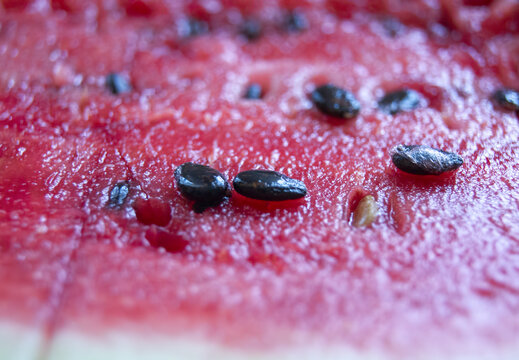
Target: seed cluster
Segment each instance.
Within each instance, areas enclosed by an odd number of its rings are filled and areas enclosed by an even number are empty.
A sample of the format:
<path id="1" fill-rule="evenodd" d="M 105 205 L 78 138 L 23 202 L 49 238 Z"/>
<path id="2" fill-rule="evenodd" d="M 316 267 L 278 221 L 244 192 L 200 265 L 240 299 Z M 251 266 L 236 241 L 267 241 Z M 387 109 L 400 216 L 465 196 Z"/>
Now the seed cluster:
<path id="1" fill-rule="evenodd" d="M 182 196 L 191 201 L 195 212 L 202 212 L 210 207 L 215 207 L 221 204 L 232 195 L 231 186 L 222 173 L 217 170 L 205 165 L 186 162 L 177 168 L 174 175 L 177 187 Z M 234 190 L 244 197 L 265 201 L 283 201 L 304 198 L 307 194 L 307 189 L 304 183 L 278 172 L 269 170 L 249 170 L 238 173 L 232 183 Z M 391 159 L 396 168 L 406 173 L 416 175 L 439 175 L 457 170 L 464 162 L 460 155 L 424 145 L 409 145 L 399 144 L 391 150 Z M 330 83 L 317 86 L 310 94 L 310 98 L 315 107 L 323 114 L 342 119 L 350 119 L 358 115 L 361 109 L 360 103 L 352 92 Z M 414 89 L 401 88 L 386 92 L 377 102 L 377 106 L 380 111 L 390 115 L 411 111 L 418 108 L 424 101 L 423 95 Z M 139 199 L 132 205 L 137 217 L 142 223 L 155 226 L 166 226 L 171 218 L 169 205 L 157 199 Z M 358 228 L 369 227 L 375 222 L 379 209 L 374 196 L 369 195 L 362 198 L 351 215 L 351 224 Z M 490 99 L 502 109 L 519 112 L 519 91 L 507 88 L 499 88 L 491 94 Z M 183 240 L 159 229 L 153 228 L 147 235 L 148 240 L 172 251 L 180 251 L 188 244 Z M 301 32 L 307 29 L 309 24 L 304 14 L 297 11 L 290 11 L 285 14 L 279 26 L 287 32 Z M 119 73 L 111 73 L 106 76 L 105 83 L 107 89 L 114 95 L 124 94 L 133 90 L 130 81 Z M 116 183 L 109 191 L 108 207 L 116 208 L 124 205 L 130 193 L 130 184 L 124 181 Z M 262 23 L 255 18 L 244 19 L 239 28 L 239 34 L 251 42 L 259 39 L 264 31 Z M 209 23 L 193 18 L 187 18 L 179 31 L 184 38 L 202 35 L 209 31 Z M 249 83 L 243 94 L 243 99 L 256 100 L 261 99 L 265 96 L 263 87 L 257 83 Z M 397 36 L 404 26 L 394 19 L 385 19 L 382 24 L 390 36 Z"/>

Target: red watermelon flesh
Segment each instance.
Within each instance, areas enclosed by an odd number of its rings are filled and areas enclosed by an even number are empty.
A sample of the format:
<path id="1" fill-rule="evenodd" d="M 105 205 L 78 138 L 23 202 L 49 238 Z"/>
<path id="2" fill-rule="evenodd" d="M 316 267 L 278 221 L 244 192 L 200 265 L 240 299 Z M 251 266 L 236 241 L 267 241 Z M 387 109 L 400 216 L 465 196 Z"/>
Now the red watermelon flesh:
<path id="1" fill-rule="evenodd" d="M 518 116 L 494 106 L 488 97 L 498 87 L 519 85 L 518 5 L 505 0 L 484 4 L 425 1 L 344 2 L 331 0 L 314 2 L 276 1 L 257 2 L 105 1 L 5 2 L 1 20 L 0 123 L 1 127 L 0 199 L 0 317 L 39 329 L 47 337 L 40 350 L 47 358 L 58 359 L 64 334 L 77 330 L 91 337 L 106 330 L 128 328 L 139 333 L 155 332 L 180 336 L 201 331 L 206 339 L 235 348 L 252 349 L 290 346 L 296 333 L 330 343 L 406 356 L 425 351 L 462 351 L 475 342 L 489 350 L 512 346 L 519 338 L 519 197 Z M 231 180 L 239 171 L 266 167 L 305 181 L 309 195 L 302 201 L 275 203 L 248 200 L 236 194 L 226 203 L 197 215 L 174 186 L 174 169 L 189 160 L 219 169 Z M 461 154 L 466 162 L 454 177 L 424 178 L 401 174 L 390 162 L 389 149 L 398 144 L 425 144 Z M 318 112 L 307 97 L 313 86 L 330 81 L 355 93 L 363 107 L 358 118 L 338 122 Z M 385 92 L 406 86 L 424 95 L 420 109 L 391 116 L 376 109 L 376 102 Z M 376 220 L 368 229 L 351 227 L 351 214 L 363 196 L 373 194 L 380 209 Z M 113 70 L 130 77 L 134 92 L 114 97 L 104 86 L 104 77 Z M 299 33 L 286 32 L 280 25 L 287 10 L 295 7 L 307 17 L 308 29 Z M 209 22 L 209 33 L 182 39 L 178 30 L 189 15 Z M 130 195 L 121 209 L 107 206 L 109 189 L 120 180 L 130 183 Z M 264 26 L 263 36 L 251 43 L 238 34 L 245 18 L 258 19 Z M 259 82 L 266 91 L 261 101 L 242 100 L 247 84 Z M 162 219 L 172 217 L 166 226 L 144 223 L 139 212 L 156 211 Z"/>

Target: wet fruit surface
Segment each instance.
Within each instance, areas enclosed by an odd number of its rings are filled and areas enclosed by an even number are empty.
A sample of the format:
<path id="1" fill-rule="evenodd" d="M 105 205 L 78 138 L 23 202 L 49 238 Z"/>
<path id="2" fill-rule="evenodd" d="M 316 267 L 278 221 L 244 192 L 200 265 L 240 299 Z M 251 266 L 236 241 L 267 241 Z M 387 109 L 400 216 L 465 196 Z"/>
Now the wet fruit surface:
<path id="1" fill-rule="evenodd" d="M 456 2 L 416 1 L 238 1 L 230 7 L 225 1 L 34 1 L 25 8 L 6 1 L 0 13 L 0 234 L 0 316 L 42 323 L 48 331 L 50 344 L 54 335 L 74 326 L 90 328 L 129 321 L 182 329 L 205 328 L 212 339 L 233 345 L 281 343 L 290 329 L 359 348 L 373 346 L 400 352 L 477 343 L 515 344 L 519 326 L 519 182 L 519 123 L 516 112 L 502 110 L 491 101 L 494 90 L 519 84 L 517 13 L 515 5 L 497 12 L 495 5 L 468 7 Z M 174 186 L 174 169 L 186 162 L 204 163 L 222 172 L 227 180 L 248 169 L 273 169 L 305 183 L 309 194 L 301 202 L 251 201 L 236 194 L 220 205 L 197 214 Z M 459 154 L 466 163 L 452 177 L 428 179 L 399 173 L 391 161 L 390 151 L 396 144 L 423 144 Z M 318 111 L 309 95 L 316 86 L 329 83 L 353 92 L 361 108 L 354 118 L 339 121 Z M 390 89 L 411 88 L 423 95 L 423 106 L 391 117 L 379 110 L 377 102 Z M 361 200 L 370 194 L 377 201 L 376 218 L 370 226 L 354 227 L 351 219 Z M 133 91 L 117 96 L 106 89 L 105 78 L 112 71 L 128 75 Z M 114 185 L 125 179 L 132 189 L 116 211 L 108 205 Z M 307 22 L 305 31 L 285 31 L 286 15 L 295 5 Z M 244 101 L 244 90 L 251 83 L 260 83 L 266 94 L 261 101 Z M 204 22 L 203 33 L 188 37 L 182 27 L 191 18 Z M 259 22 L 261 31 L 258 37 L 243 34 L 243 25 L 249 18 Z M 390 36 L 380 16 L 386 14 L 403 25 Z"/>

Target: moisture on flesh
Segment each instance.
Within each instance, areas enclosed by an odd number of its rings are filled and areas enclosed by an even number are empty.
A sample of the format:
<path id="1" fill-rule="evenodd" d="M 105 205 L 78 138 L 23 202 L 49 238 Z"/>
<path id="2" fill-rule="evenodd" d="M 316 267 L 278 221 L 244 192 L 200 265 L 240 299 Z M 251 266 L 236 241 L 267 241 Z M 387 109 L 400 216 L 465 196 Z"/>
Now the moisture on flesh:
<path id="1" fill-rule="evenodd" d="M 516 89 L 519 82 L 519 12 L 516 2 L 498 0 L 474 6 L 462 1 L 348 1 L 330 0 L 300 1 L 122 1 L 3 1 L 0 17 L 0 319 L 21 323 L 45 334 L 47 354 L 54 354 L 57 339 L 72 328 L 94 334 L 133 323 L 142 333 L 205 334 L 211 343 L 233 347 L 267 349 L 296 342 L 291 333 L 349 347 L 419 355 L 428 349 L 453 349 L 476 344 L 493 348 L 517 343 L 519 324 L 519 182 L 518 114 L 496 105 L 491 96 L 498 89 Z M 308 195 L 297 201 L 272 202 L 250 199 L 234 192 L 228 201 L 197 214 L 175 186 L 175 168 L 187 162 L 209 165 L 229 180 L 247 169 L 272 169 L 305 183 Z M 451 177 L 422 177 L 403 174 L 392 163 L 390 151 L 397 144 L 423 144 L 460 155 L 465 163 Z M 321 114 L 310 95 L 321 84 L 333 84 L 354 94 L 360 108 L 355 117 L 345 120 Z M 422 96 L 420 106 L 392 117 L 378 108 L 378 101 L 391 89 L 412 89 Z M 117 72 L 130 82 L 131 91 L 115 95 L 106 86 L 106 75 Z M 286 17 L 292 10 L 304 16 L 306 27 L 300 31 L 286 31 Z M 259 102 L 243 99 L 246 87 L 257 82 L 267 94 Z M 198 30 L 181 30 L 191 18 L 201 22 Z M 387 19 L 394 19 L 399 31 L 387 32 Z"/>

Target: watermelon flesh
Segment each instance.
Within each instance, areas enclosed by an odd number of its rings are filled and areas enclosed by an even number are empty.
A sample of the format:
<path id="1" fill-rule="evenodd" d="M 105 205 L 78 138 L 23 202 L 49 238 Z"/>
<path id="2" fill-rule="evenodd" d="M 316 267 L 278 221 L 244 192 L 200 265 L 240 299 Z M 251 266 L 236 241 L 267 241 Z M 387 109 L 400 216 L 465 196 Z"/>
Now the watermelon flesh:
<path id="1" fill-rule="evenodd" d="M 195 338 L 244 353 L 303 348 L 309 341 L 341 346 L 360 352 L 380 351 L 380 358 L 417 358 L 417 354 L 476 354 L 471 358 L 494 358 L 501 350 L 516 347 L 519 336 L 519 160 L 517 113 L 499 109 L 488 98 L 496 88 L 519 86 L 519 10 L 516 3 L 502 0 L 483 4 L 458 1 L 383 1 L 271 1 L 259 2 L 237 1 L 4 1 L 1 15 L 0 134 L 0 320 L 32 330 L 4 348 L 5 358 L 42 359 L 80 358 L 69 334 L 78 334 L 85 342 L 108 341 L 111 331 L 172 339 Z M 272 169 L 304 181 L 309 192 L 305 200 L 279 203 L 249 200 L 234 193 L 226 203 L 197 215 L 174 186 L 175 167 L 189 161 L 211 165 L 231 179 L 240 171 L 258 168 Z M 426 145 L 460 154 L 466 162 L 453 177 L 412 177 L 395 170 L 389 155 L 391 148 L 400 143 Z M 330 82 L 352 91 L 363 106 L 358 117 L 345 121 L 332 119 L 316 110 L 307 96 L 314 86 Z M 424 96 L 420 108 L 393 116 L 377 110 L 376 102 L 385 92 L 400 88 L 412 88 Z M 365 195 L 375 196 L 380 212 L 369 228 L 353 228 L 350 216 Z M 105 76 L 114 70 L 131 79 L 133 92 L 115 96 L 104 87 Z M 295 7 L 308 19 L 307 30 L 288 33 L 278 26 L 287 10 Z M 239 34 L 239 25 L 246 18 L 257 18 L 264 26 L 262 36 L 252 43 Z M 130 194 L 122 207 L 107 207 L 110 189 L 120 180 L 130 183 Z M 209 33 L 184 39 L 180 30 L 189 16 L 208 22 Z M 265 91 L 262 100 L 243 100 L 243 92 L 250 83 L 259 83 Z M 158 222 L 143 220 L 139 213 L 153 211 Z M 108 347 L 124 354 L 123 347 Z"/>

